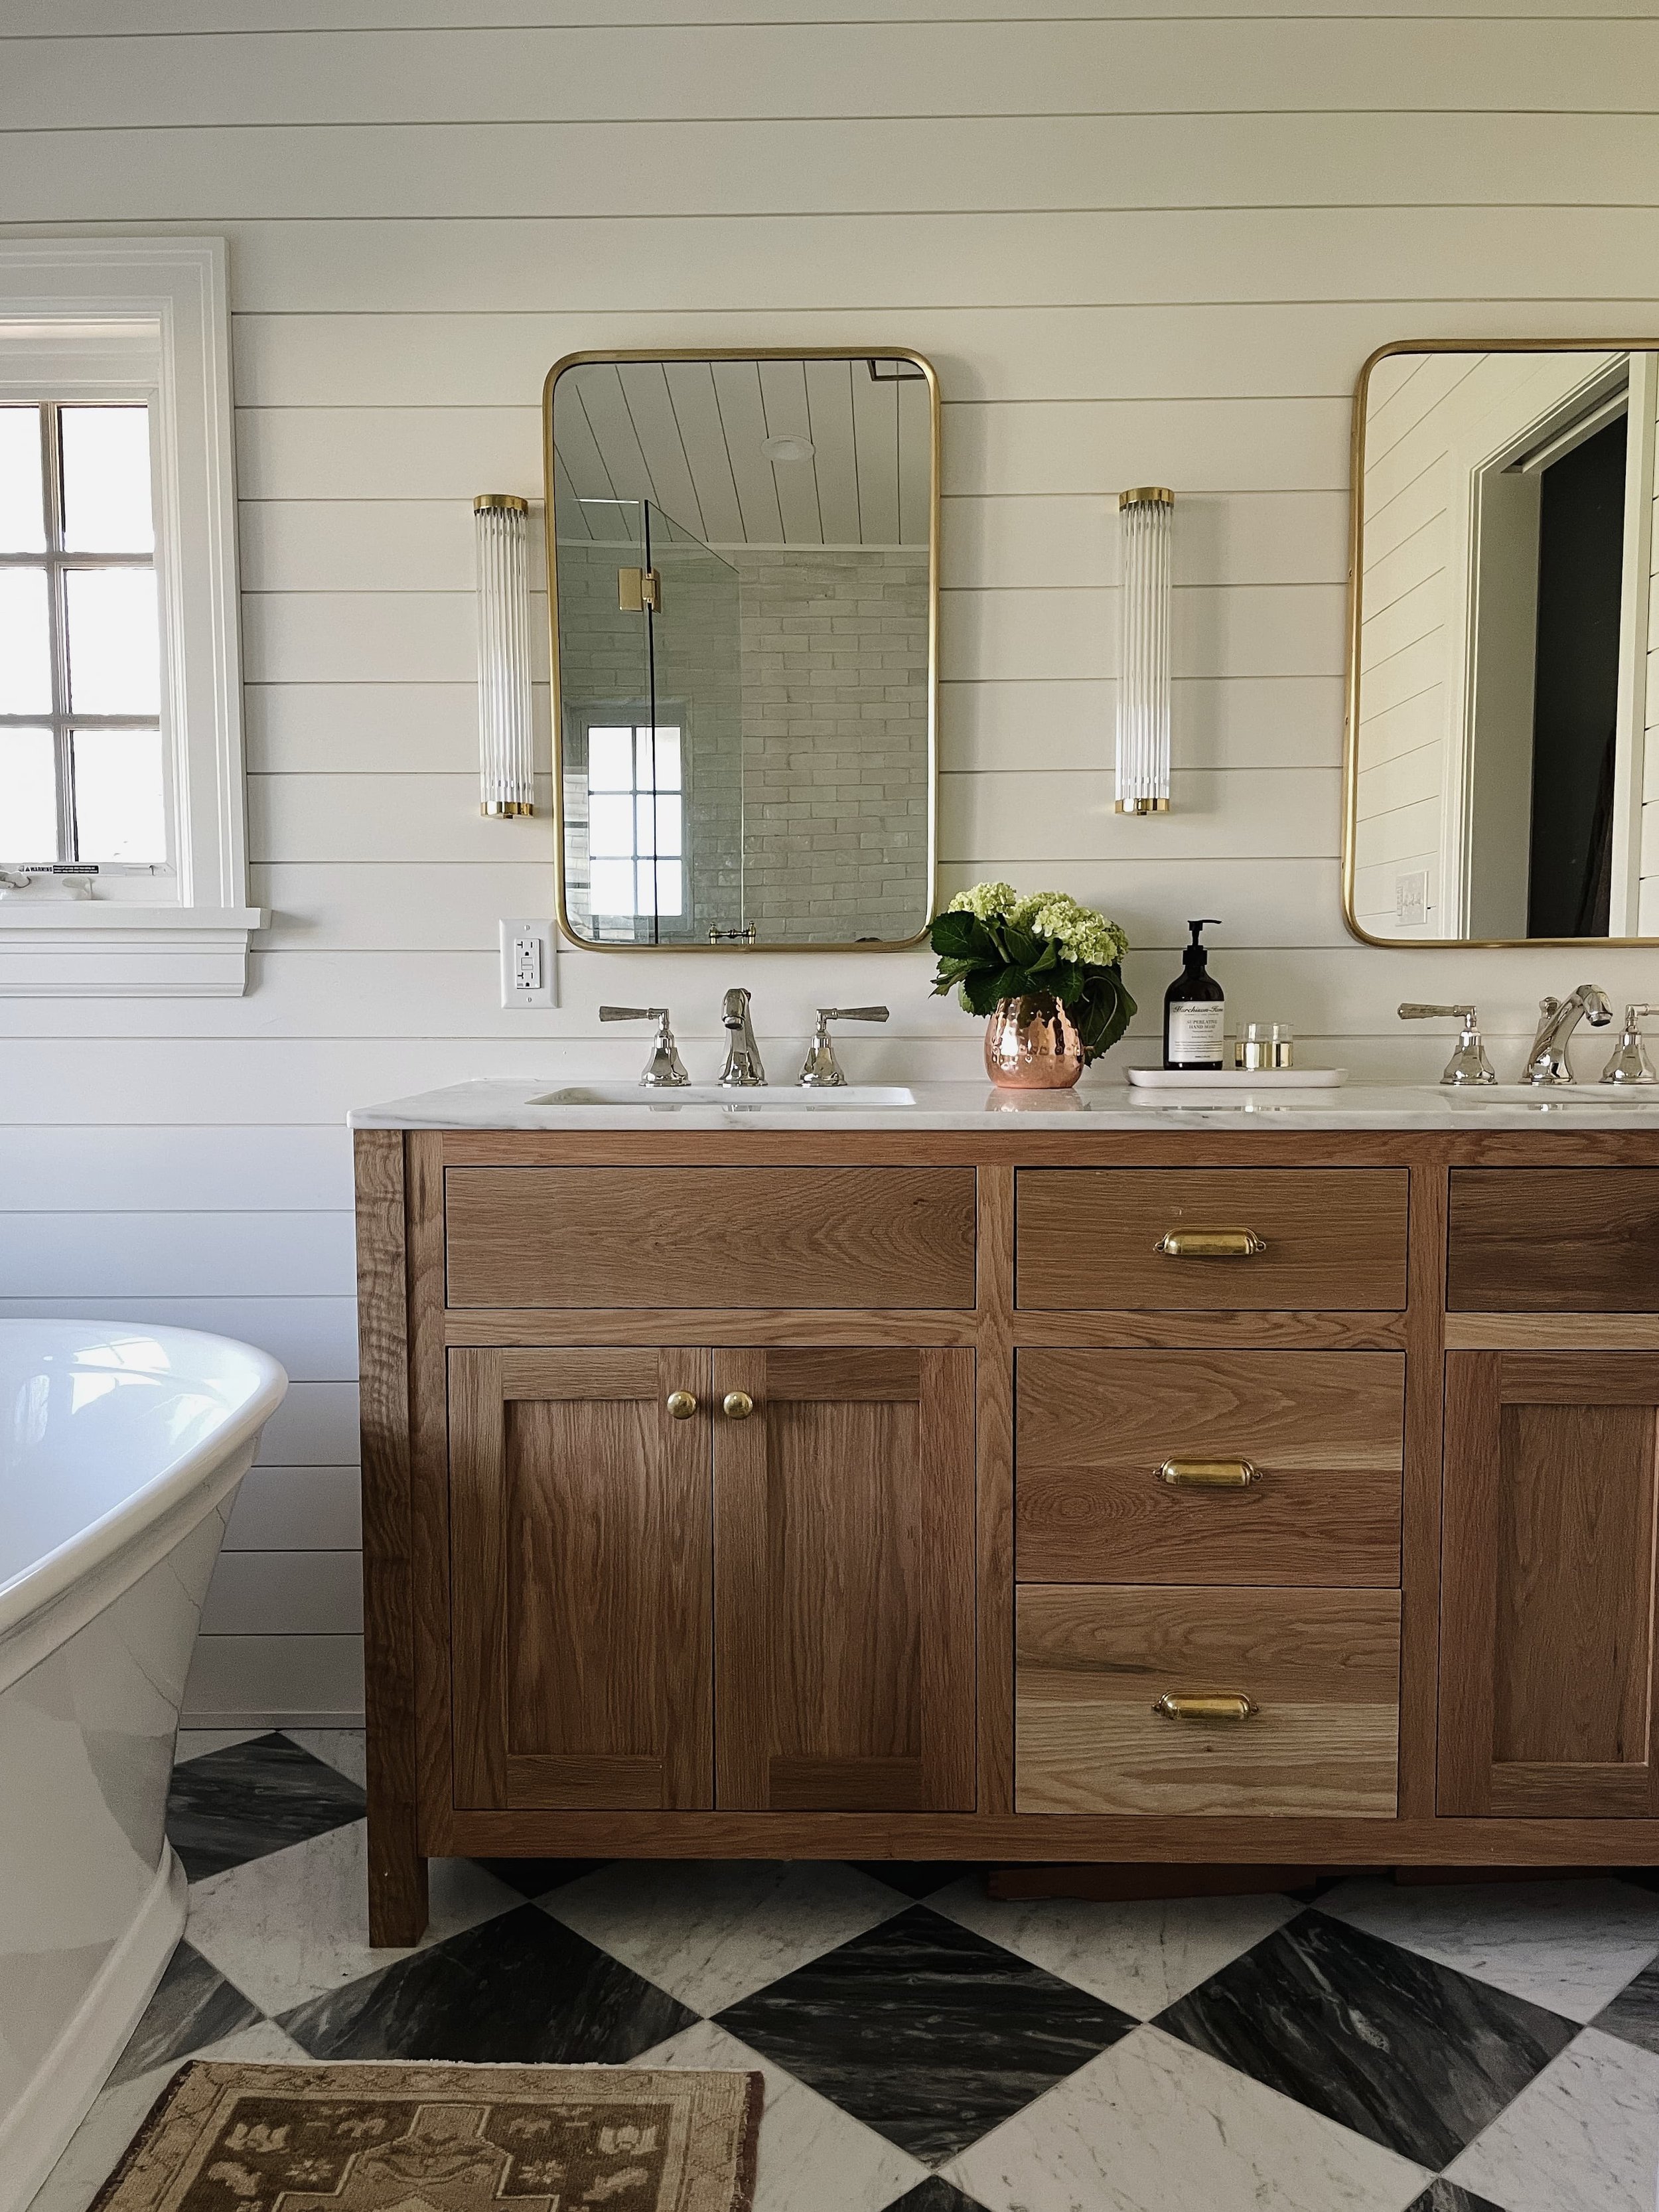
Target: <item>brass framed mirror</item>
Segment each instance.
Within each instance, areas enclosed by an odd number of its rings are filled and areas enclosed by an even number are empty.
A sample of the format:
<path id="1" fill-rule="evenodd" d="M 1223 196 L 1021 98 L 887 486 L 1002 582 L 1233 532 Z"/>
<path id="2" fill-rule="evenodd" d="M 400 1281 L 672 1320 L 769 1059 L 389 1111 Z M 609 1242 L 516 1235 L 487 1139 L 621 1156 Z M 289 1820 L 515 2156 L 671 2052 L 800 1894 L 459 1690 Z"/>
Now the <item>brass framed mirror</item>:
<path id="1" fill-rule="evenodd" d="M 937 376 L 924 357 L 900 348 L 575 353 L 556 363 L 544 385 L 544 422 L 559 922 L 574 943 L 602 949 L 894 949 L 917 942 L 931 917 L 936 854 L 939 412 Z"/>
<path id="2" fill-rule="evenodd" d="M 1654 514 L 1659 339 L 1433 340 L 1395 342 L 1373 354 L 1360 374 L 1353 412 L 1343 865 L 1344 919 L 1357 937 L 1382 944 L 1659 943 L 1659 678 L 1650 668 L 1650 613 L 1659 593 Z"/>

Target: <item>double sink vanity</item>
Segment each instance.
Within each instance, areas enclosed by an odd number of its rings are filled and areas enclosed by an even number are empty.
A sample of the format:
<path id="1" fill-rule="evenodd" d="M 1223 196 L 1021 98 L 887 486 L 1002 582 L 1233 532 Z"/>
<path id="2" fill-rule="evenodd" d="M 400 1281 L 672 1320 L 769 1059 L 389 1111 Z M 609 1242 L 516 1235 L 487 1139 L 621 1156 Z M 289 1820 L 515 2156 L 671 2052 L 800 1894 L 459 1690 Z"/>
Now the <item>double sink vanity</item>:
<path id="1" fill-rule="evenodd" d="M 1187 1098 L 1090 1085 L 1058 1101 L 962 1085 L 720 1092 L 481 1082 L 357 1115 L 373 1919 L 378 1942 L 412 1942 L 423 1922 L 425 1856 L 610 1854 L 1367 1863 L 1621 1863 L 1659 1857 L 1653 1609 L 1659 1342 L 1659 1114 L 1643 1093 L 1519 1097 L 1414 1086 Z"/>

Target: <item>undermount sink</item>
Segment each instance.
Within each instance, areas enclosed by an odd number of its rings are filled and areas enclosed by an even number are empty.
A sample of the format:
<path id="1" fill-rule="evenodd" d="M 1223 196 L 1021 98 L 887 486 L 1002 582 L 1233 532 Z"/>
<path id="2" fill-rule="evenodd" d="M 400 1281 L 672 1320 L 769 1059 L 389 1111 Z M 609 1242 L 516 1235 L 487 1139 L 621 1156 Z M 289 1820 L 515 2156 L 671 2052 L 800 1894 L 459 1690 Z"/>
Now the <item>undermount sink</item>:
<path id="1" fill-rule="evenodd" d="M 848 1085 L 836 1089 L 763 1085 L 748 1089 L 708 1084 L 657 1089 L 635 1083 L 567 1085 L 526 1101 L 528 1105 L 570 1108 L 718 1109 L 732 1111 L 821 1111 L 839 1109 L 900 1109 L 917 1105 L 915 1091 L 905 1086 Z"/>
<path id="2" fill-rule="evenodd" d="M 1659 1107 L 1659 1086 L 1586 1085 L 1536 1086 L 1528 1084 L 1499 1084 L 1486 1085 L 1421 1085 L 1464 1109 L 1478 1109 L 1483 1106 L 1528 1106 L 1537 1110 L 1624 1111 L 1634 1107 Z"/>

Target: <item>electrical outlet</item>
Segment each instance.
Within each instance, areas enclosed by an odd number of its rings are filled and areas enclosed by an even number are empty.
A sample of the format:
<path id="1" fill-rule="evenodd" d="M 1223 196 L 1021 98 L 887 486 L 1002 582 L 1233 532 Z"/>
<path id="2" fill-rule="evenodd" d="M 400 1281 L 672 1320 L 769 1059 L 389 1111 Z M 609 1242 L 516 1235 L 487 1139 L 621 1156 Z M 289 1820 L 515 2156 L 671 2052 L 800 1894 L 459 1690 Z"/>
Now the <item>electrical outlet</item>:
<path id="1" fill-rule="evenodd" d="M 499 924 L 501 975 L 501 1002 L 503 1008 L 549 1009 L 556 1006 L 556 981 L 552 927 L 549 921 L 532 918 L 502 920 Z"/>
<path id="2" fill-rule="evenodd" d="M 1419 870 L 1396 875 L 1396 921 L 1402 926 L 1423 926 L 1426 921 L 1427 893 L 1427 871 Z"/>

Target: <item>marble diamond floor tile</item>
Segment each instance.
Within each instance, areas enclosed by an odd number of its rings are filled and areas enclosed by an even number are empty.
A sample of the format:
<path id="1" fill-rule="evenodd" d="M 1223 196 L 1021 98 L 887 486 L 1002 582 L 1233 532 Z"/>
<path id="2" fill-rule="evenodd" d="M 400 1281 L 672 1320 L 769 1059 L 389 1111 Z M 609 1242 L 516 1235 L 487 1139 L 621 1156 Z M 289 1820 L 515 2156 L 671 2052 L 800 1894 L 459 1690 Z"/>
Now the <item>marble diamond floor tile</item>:
<path id="1" fill-rule="evenodd" d="M 1655 1962 L 1632 1980 L 1591 2023 L 1607 2033 L 1615 2035 L 1659 2056 L 1659 1961 Z"/>
<path id="2" fill-rule="evenodd" d="M 1152 2027 L 1136 2029 L 948 2164 L 944 2177 L 994 2212 L 1404 2212 L 1430 2178 L 1422 2167 Z"/>
<path id="3" fill-rule="evenodd" d="M 1318 1900 L 1318 1910 L 1583 2024 L 1592 2021 L 1659 1953 L 1659 1895 L 1615 1879 L 1427 1887 L 1362 1880 L 1345 1882 Z"/>
<path id="4" fill-rule="evenodd" d="M 275 1731 L 204 1753 L 175 1767 L 167 1814 L 167 1834 L 192 1882 L 355 1820 L 364 1814 L 363 1790 L 343 1773 Z"/>
<path id="5" fill-rule="evenodd" d="M 935 2166 L 958 2152 L 1128 2031 L 1133 2023 L 1123 2012 L 922 1905 L 914 1905 L 722 2013 L 720 2024 L 915 2156 Z"/>
<path id="6" fill-rule="evenodd" d="M 1443 2169 L 1572 2039 L 1573 2023 L 1536 2005 L 1310 1909 L 1247 1953 L 1159 2016 L 1161 2027 L 1240 2071 L 1436 2172 Z"/>
<path id="7" fill-rule="evenodd" d="M 755 2212 L 884 2212 L 926 2181 L 927 2168 L 921 2161 L 710 2020 L 699 2021 L 640 2056 L 639 2064 L 760 2070 L 764 2079 L 764 2094 L 757 2147 Z"/>
<path id="8" fill-rule="evenodd" d="M 905 1909 L 902 1896 L 846 1863 L 758 1861 L 620 1862 L 563 1887 L 542 1900 L 544 1909 L 703 2016 L 720 2012 Z"/>
<path id="9" fill-rule="evenodd" d="M 1589 2027 L 1527 2087 L 1449 2169 L 1447 2179 L 1490 2197 L 1507 2212 L 1654 2212 L 1659 2186 L 1659 2056 Z"/>
<path id="10" fill-rule="evenodd" d="M 187 1941 L 179 1942 L 109 2080 L 108 2087 L 118 2087 L 263 2021 L 265 2013 Z"/>
<path id="11" fill-rule="evenodd" d="M 374 1973 L 410 1953 L 370 1948 L 368 1930 L 367 1823 L 360 1820 L 255 1859 L 192 1885 L 188 1895 L 190 1943 L 268 2015 L 276 2015 Z M 417 1950 L 427 1949 L 520 1904 L 517 1892 L 478 1865 L 466 1859 L 434 1859 L 428 1865 L 430 1923 Z"/>
<path id="12" fill-rule="evenodd" d="M 281 2015 L 279 2023 L 309 2055 L 319 2059 L 443 2059 L 469 2063 L 632 2063 L 641 2052 L 692 2023 L 694 2013 L 533 1905 L 526 1903 Z"/>
<path id="13" fill-rule="evenodd" d="M 1275 1894 L 1115 1902 L 1079 1899 L 994 1900 L 986 1896 L 982 1881 L 968 1877 L 930 1899 L 931 1908 L 1138 2019 L 1151 2019 L 1295 1917 L 1301 1908 L 1290 1898 Z"/>

